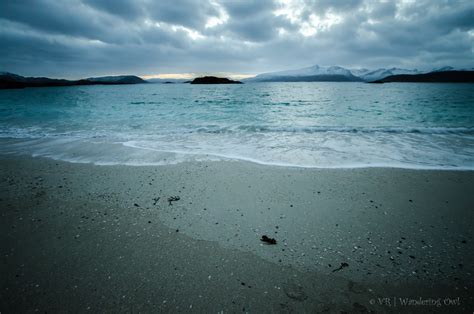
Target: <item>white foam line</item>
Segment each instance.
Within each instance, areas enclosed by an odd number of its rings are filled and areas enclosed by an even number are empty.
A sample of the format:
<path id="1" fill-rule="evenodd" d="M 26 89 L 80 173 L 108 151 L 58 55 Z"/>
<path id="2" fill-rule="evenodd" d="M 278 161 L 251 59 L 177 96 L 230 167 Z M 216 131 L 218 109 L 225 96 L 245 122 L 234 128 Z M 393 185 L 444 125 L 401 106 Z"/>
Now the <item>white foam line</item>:
<path id="1" fill-rule="evenodd" d="M 373 168 L 391 168 L 400 169 L 423 170 L 446 170 L 469 171 L 474 170 L 474 165 L 471 167 L 435 166 L 428 166 L 408 164 L 399 163 L 397 164 L 386 164 L 382 163 L 372 164 L 353 164 L 333 166 L 300 165 L 296 164 L 276 162 L 267 162 L 252 158 L 239 156 L 214 153 L 199 153 L 175 150 L 162 150 L 153 148 L 137 146 L 127 142 L 121 144 L 128 147 L 165 153 L 171 153 L 187 155 L 198 155 L 219 157 L 232 160 L 237 160 L 251 162 L 256 164 L 272 166 L 301 168 L 318 169 L 350 169 Z"/>
<path id="2" fill-rule="evenodd" d="M 474 171 L 474 164 L 471 166 L 431 166 L 415 164 L 401 163 L 366 163 L 338 165 L 327 165 L 323 166 L 317 165 L 305 165 L 281 162 L 272 162 L 264 161 L 253 158 L 235 155 L 223 154 L 208 152 L 195 152 L 175 150 L 167 150 L 138 146 L 134 140 L 127 142 L 116 142 L 113 144 L 119 144 L 123 146 L 137 149 L 146 150 L 164 153 L 169 153 L 194 156 L 200 156 L 215 157 L 233 161 L 244 161 L 262 165 L 284 167 L 319 169 L 348 169 L 371 168 L 392 168 L 401 169 L 424 170 L 443 170 L 470 171 Z M 188 160 L 173 160 L 149 162 L 117 161 L 118 162 L 100 160 L 94 161 L 89 158 L 68 158 L 60 154 L 53 154 L 50 152 L 24 152 L 16 152 L 3 150 L 0 154 L 7 155 L 17 154 L 22 155 L 28 154 L 34 157 L 41 157 L 50 158 L 54 160 L 61 160 L 73 163 L 90 163 L 96 165 L 118 165 L 141 166 L 159 166 L 175 164 L 190 161 Z"/>

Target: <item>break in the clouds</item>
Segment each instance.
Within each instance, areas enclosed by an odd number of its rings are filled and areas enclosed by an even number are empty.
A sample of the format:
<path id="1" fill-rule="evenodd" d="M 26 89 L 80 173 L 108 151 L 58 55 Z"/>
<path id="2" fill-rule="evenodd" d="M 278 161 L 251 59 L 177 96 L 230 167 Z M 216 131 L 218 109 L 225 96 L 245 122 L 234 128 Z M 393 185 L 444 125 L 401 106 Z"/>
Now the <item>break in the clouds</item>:
<path id="1" fill-rule="evenodd" d="M 231 73 L 250 74 L 308 66 L 313 64 L 368 68 L 394 66 L 425 69 L 440 66 L 472 67 L 474 52 L 474 1 L 419 0 L 415 1 L 323 0 L 252 0 L 177 0 L 163 1 L 141 0 L 6 0 L 0 2 L 0 71 L 8 71 L 26 75 L 43 75 L 66 77 L 128 73 L 142 75 L 169 73 Z"/>

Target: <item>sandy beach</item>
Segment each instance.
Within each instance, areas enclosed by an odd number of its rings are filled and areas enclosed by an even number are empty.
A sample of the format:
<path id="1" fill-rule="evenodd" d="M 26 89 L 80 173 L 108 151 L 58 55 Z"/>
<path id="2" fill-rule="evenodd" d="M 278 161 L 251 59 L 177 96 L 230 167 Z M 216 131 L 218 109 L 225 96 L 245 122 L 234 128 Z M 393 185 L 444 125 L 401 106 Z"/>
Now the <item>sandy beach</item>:
<path id="1" fill-rule="evenodd" d="M 473 313 L 474 215 L 474 171 L 409 170 L 385 168 L 343 169 L 313 169 L 266 166 L 239 161 L 191 162 L 165 166 L 99 166 L 36 158 L 3 156 L 0 160 L 0 204 L 1 274 L 0 313 L 51 312 L 272 312 L 440 312 Z M 269 245 L 259 240 L 264 235 L 276 239 L 276 245 Z"/>

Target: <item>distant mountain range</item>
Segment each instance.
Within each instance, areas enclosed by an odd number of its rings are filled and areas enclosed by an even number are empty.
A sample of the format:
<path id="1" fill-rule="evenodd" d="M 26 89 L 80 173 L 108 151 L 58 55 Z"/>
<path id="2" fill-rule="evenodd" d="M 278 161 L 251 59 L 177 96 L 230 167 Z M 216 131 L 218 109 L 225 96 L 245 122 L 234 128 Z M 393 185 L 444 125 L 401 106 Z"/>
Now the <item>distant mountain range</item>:
<path id="1" fill-rule="evenodd" d="M 373 81 L 370 83 L 378 83 L 401 82 L 420 82 L 453 83 L 474 83 L 474 71 L 433 71 L 433 72 L 421 74 L 408 74 L 392 75 L 384 78 L 380 80 Z"/>
<path id="2" fill-rule="evenodd" d="M 330 66 L 326 67 L 315 65 L 314 66 L 293 70 L 265 73 L 243 80 L 249 82 L 295 82 L 304 81 L 308 82 L 313 81 L 330 81 L 351 82 L 355 82 L 359 81 L 366 82 L 378 81 L 391 76 L 404 75 L 417 75 L 435 72 L 472 72 L 473 69 L 467 70 L 456 69 L 452 67 L 446 67 L 435 69 L 431 71 L 420 71 L 416 69 L 388 68 L 382 68 L 374 70 L 364 69 L 348 69 L 338 66 Z"/>
<path id="3" fill-rule="evenodd" d="M 362 79 L 352 74 L 350 70 L 337 66 L 323 67 L 316 65 L 315 66 L 300 69 L 266 73 L 260 74 L 252 78 L 247 79 L 246 81 L 263 81 L 267 82 L 282 81 L 354 81 L 362 81 Z"/>
<path id="4" fill-rule="evenodd" d="M 466 69 L 458 69 L 448 66 L 434 69 L 430 71 L 420 71 L 416 69 L 388 68 L 382 68 L 374 70 L 364 69 L 349 69 L 338 66 L 324 66 L 314 65 L 314 66 L 293 70 L 264 73 L 251 78 L 244 79 L 243 82 L 316 82 L 320 81 L 339 82 L 372 82 L 376 83 L 397 82 L 474 82 L 474 68 Z M 209 77 L 198 78 L 187 81 L 183 79 L 159 79 L 159 78 L 144 80 L 140 77 L 131 75 L 95 77 L 77 80 L 53 79 L 45 77 L 25 77 L 11 73 L 5 72 L 0 72 L 0 89 L 6 89 L 32 87 L 63 86 L 92 85 L 115 85 L 153 83 L 164 83 L 221 84 L 241 83 L 242 82 L 229 80 L 225 78 Z"/>
<path id="5" fill-rule="evenodd" d="M 136 76 L 117 76 L 95 77 L 77 80 L 54 79 L 43 77 L 26 77 L 6 72 L 0 72 L 0 89 L 24 88 L 29 87 L 37 87 L 60 86 L 92 85 L 112 85 L 135 84 L 147 83 L 146 81 Z"/>

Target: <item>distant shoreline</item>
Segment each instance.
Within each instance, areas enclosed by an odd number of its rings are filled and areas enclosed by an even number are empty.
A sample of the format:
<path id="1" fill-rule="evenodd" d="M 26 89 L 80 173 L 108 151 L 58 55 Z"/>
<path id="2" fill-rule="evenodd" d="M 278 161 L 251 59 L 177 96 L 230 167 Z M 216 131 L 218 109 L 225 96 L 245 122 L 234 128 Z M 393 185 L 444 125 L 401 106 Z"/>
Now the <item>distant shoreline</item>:
<path id="1" fill-rule="evenodd" d="M 117 85 L 140 84 L 146 84 L 148 82 L 136 76 L 129 75 L 125 76 L 115 76 L 97 77 L 75 80 L 57 79 L 53 79 L 45 77 L 25 77 L 10 73 L 0 73 L 0 89 L 20 89 L 30 87 L 51 87 L 74 86 L 97 85 Z"/>
<path id="2" fill-rule="evenodd" d="M 374 81 L 368 83 L 390 83 L 394 82 L 405 83 L 474 83 L 474 71 L 445 71 L 443 72 L 435 72 L 420 74 L 410 74 L 392 75 L 379 80 Z"/>
<path id="3" fill-rule="evenodd" d="M 73 86 L 96 85 L 120 85 L 154 83 L 170 84 L 177 83 L 204 84 L 235 84 L 269 82 L 356 82 L 379 84 L 392 82 L 415 83 L 474 83 L 474 71 L 470 70 L 455 70 L 451 68 L 444 70 L 435 70 L 430 72 L 422 73 L 416 70 L 406 70 L 393 68 L 385 71 L 377 77 L 372 76 L 385 69 L 381 69 L 367 73 L 364 75 L 354 75 L 350 70 L 335 66 L 326 68 L 317 66 L 309 68 L 287 71 L 260 74 L 250 78 L 243 79 L 242 81 L 232 80 L 224 77 L 208 76 L 197 77 L 191 80 L 171 79 L 155 79 L 145 80 L 137 76 L 131 75 L 115 76 L 95 77 L 76 80 L 57 79 L 53 79 L 45 77 L 25 77 L 11 73 L 5 72 L 0 72 L 0 89 L 18 89 L 30 87 Z M 400 72 L 403 74 L 391 74 Z M 307 74 L 312 71 L 315 73 Z"/>

